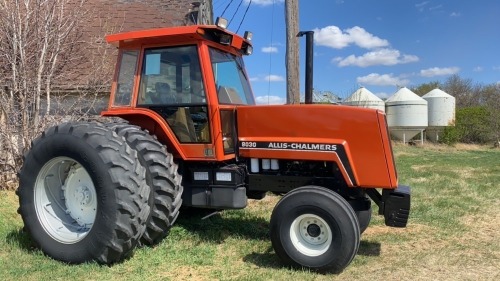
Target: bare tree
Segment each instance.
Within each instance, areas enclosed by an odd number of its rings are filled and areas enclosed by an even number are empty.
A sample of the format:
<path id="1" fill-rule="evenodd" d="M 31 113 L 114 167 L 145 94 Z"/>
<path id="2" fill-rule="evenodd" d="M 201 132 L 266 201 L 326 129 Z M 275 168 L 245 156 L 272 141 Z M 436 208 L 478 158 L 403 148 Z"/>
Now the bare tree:
<path id="1" fill-rule="evenodd" d="M 455 97 L 456 101 L 457 108 L 476 106 L 480 105 L 480 94 L 482 85 L 478 84 L 474 84 L 471 79 L 466 79 L 462 78 L 458 75 L 452 75 L 447 79 L 443 85 L 443 90 L 447 93 Z"/>
<path id="2" fill-rule="evenodd" d="M 51 96 L 53 85 L 57 79 L 62 80 L 61 75 L 74 64 L 78 58 L 70 55 L 72 50 L 79 47 L 77 28 L 84 12 L 83 6 L 86 0 L 0 0 L 0 83 L 2 87 L 0 94 L 1 127 L 0 146 L 2 152 L 0 159 L 3 169 L 8 169 L 15 172 L 20 165 L 22 152 L 29 147 L 31 140 L 40 133 L 47 124 L 41 124 L 42 117 L 47 116 L 51 109 Z"/>
<path id="3" fill-rule="evenodd" d="M 439 81 L 431 81 L 433 82 L 424 83 L 414 87 L 409 88 L 414 92 L 414 93 L 421 97 L 433 90 L 437 88 L 441 88 L 441 85 Z"/>
<path id="4" fill-rule="evenodd" d="M 489 113 L 489 124 L 491 136 L 489 137 L 498 143 L 500 140 L 500 84 L 492 84 L 484 87 L 481 93 L 481 104 L 485 105 Z"/>

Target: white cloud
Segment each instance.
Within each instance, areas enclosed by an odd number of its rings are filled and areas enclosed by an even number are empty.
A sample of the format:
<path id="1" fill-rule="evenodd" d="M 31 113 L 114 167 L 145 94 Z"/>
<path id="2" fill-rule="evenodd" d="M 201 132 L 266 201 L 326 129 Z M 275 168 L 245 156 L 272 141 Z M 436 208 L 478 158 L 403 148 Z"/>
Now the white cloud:
<path id="1" fill-rule="evenodd" d="M 425 8 L 425 7 L 429 2 L 430 1 L 426 1 L 419 3 L 415 4 L 415 6 L 421 13 Z"/>
<path id="2" fill-rule="evenodd" d="M 285 104 L 286 102 L 285 98 L 284 98 L 277 96 L 257 96 L 255 99 L 257 104 Z"/>
<path id="3" fill-rule="evenodd" d="M 460 17 L 461 15 L 461 13 L 457 12 L 452 12 L 450 15 L 450 17 Z"/>
<path id="4" fill-rule="evenodd" d="M 370 74 L 365 76 L 359 77 L 357 77 L 357 82 L 363 85 L 389 86 L 403 86 L 408 85 L 410 81 L 406 79 L 399 77 L 395 77 L 392 73 L 388 74 L 384 74 L 372 73 Z"/>
<path id="5" fill-rule="evenodd" d="M 260 6 L 268 6 L 273 4 L 273 1 L 276 4 L 282 3 L 285 1 L 283 0 L 253 0 L 252 3 L 252 4 Z M 245 3 L 247 4 L 251 1 L 249 0 L 245 0 Z"/>
<path id="6" fill-rule="evenodd" d="M 391 96 L 391 94 L 383 92 L 378 92 L 380 93 L 374 93 L 376 96 L 382 99 L 386 99 Z"/>
<path id="7" fill-rule="evenodd" d="M 262 75 L 251 77 L 249 79 L 250 82 L 281 82 L 285 81 L 285 79 L 284 77 L 279 75 L 275 75 L 271 74 L 271 75 L 264 76 Z"/>
<path id="8" fill-rule="evenodd" d="M 441 4 L 439 5 L 433 6 L 429 8 L 430 11 L 437 10 L 443 7 L 443 5 Z"/>
<path id="9" fill-rule="evenodd" d="M 366 53 L 360 56 L 351 55 L 345 58 L 336 58 L 333 60 L 338 62 L 338 66 L 343 67 L 352 65 L 362 67 L 366 67 L 376 65 L 393 65 L 409 63 L 418 61 L 420 59 L 414 55 L 409 55 L 401 54 L 398 50 L 392 49 L 380 49 L 378 50 Z"/>
<path id="10" fill-rule="evenodd" d="M 432 77 L 437 76 L 452 75 L 458 73 L 460 70 L 460 68 L 456 67 L 450 67 L 444 68 L 435 67 L 426 69 L 420 71 L 420 75 L 424 77 Z"/>
<path id="11" fill-rule="evenodd" d="M 276 82 L 280 82 L 285 81 L 285 78 L 283 76 L 271 74 L 271 75 L 266 76 L 264 79 L 265 81 Z"/>
<path id="12" fill-rule="evenodd" d="M 500 66 L 495 66 L 494 65 L 493 70 L 500 70 Z"/>
<path id="13" fill-rule="evenodd" d="M 276 82 L 280 82 L 285 81 L 284 77 L 277 75 L 269 75 L 264 78 L 265 81 Z"/>
<path id="14" fill-rule="evenodd" d="M 335 26 L 329 26 L 319 29 L 314 29 L 314 39 L 317 45 L 331 47 L 331 48 L 340 49 L 344 48 L 352 44 L 354 44 L 362 48 L 370 49 L 375 48 L 388 46 L 389 42 L 386 40 L 375 36 L 371 34 L 364 29 L 358 26 L 353 27 L 342 31 L 339 27 Z"/>
<path id="15" fill-rule="evenodd" d="M 278 53 L 278 48 L 273 46 L 270 46 L 266 47 L 262 47 L 261 50 L 262 52 L 267 53 Z"/>
<path id="16" fill-rule="evenodd" d="M 475 67 L 473 69 L 474 72 L 480 72 L 484 70 L 483 67 L 479 66 Z"/>

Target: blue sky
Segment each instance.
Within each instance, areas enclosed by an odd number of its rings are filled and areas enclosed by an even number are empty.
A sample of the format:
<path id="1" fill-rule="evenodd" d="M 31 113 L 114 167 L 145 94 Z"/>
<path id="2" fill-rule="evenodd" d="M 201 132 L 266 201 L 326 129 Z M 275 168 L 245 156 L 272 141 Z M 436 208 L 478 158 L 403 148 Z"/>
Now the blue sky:
<path id="1" fill-rule="evenodd" d="M 314 89 L 320 91 L 330 91 L 345 98 L 360 86 L 364 86 L 380 97 L 388 97 L 397 91 L 397 86 L 413 86 L 432 81 L 444 81 L 454 73 L 478 83 L 489 84 L 500 83 L 500 1 L 495 0 L 313 0 L 299 0 L 299 27 L 301 31 L 315 30 L 314 63 Z M 284 103 L 286 94 L 285 46 L 286 38 L 283 0 L 253 0 L 238 33 L 242 34 L 246 29 L 253 32 L 254 54 L 244 59 L 255 96 L 260 103 Z M 227 20 L 233 19 L 228 27 L 233 32 L 237 30 L 250 0 L 213 0 L 215 18 L 223 14 Z M 301 94 L 304 88 L 304 36 L 301 41 Z"/>

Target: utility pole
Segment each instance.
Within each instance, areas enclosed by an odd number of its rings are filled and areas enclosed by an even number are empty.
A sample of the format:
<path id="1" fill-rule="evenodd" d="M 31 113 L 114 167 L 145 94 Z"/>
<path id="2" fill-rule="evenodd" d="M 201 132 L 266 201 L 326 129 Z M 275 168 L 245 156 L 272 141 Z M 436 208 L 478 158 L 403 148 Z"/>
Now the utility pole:
<path id="1" fill-rule="evenodd" d="M 285 0 L 285 5 L 286 38 L 286 76 L 287 90 L 287 104 L 296 104 L 300 103 L 299 74 L 299 44 L 297 36 L 299 29 L 298 27 L 299 23 L 298 0 Z"/>

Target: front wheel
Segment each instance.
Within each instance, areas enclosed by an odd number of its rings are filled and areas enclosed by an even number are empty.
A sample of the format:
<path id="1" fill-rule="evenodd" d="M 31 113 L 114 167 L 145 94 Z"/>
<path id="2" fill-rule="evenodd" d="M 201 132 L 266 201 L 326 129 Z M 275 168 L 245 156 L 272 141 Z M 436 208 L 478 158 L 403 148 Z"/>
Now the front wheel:
<path id="1" fill-rule="evenodd" d="M 274 209 L 271 218 L 271 241 L 277 255 L 289 265 L 304 267 L 323 272 L 340 272 L 349 265 L 356 254 L 360 243 L 360 232 L 358 220 L 354 211 L 347 201 L 335 192 L 319 186 L 305 186 L 292 191 L 285 195 L 278 203 Z"/>
<path id="2" fill-rule="evenodd" d="M 364 233 L 364 232 L 368 227 L 371 220 L 372 214 L 372 208 L 370 207 L 369 209 L 365 210 L 357 211 L 355 212 L 359 222 L 360 229 L 360 233 Z"/>

